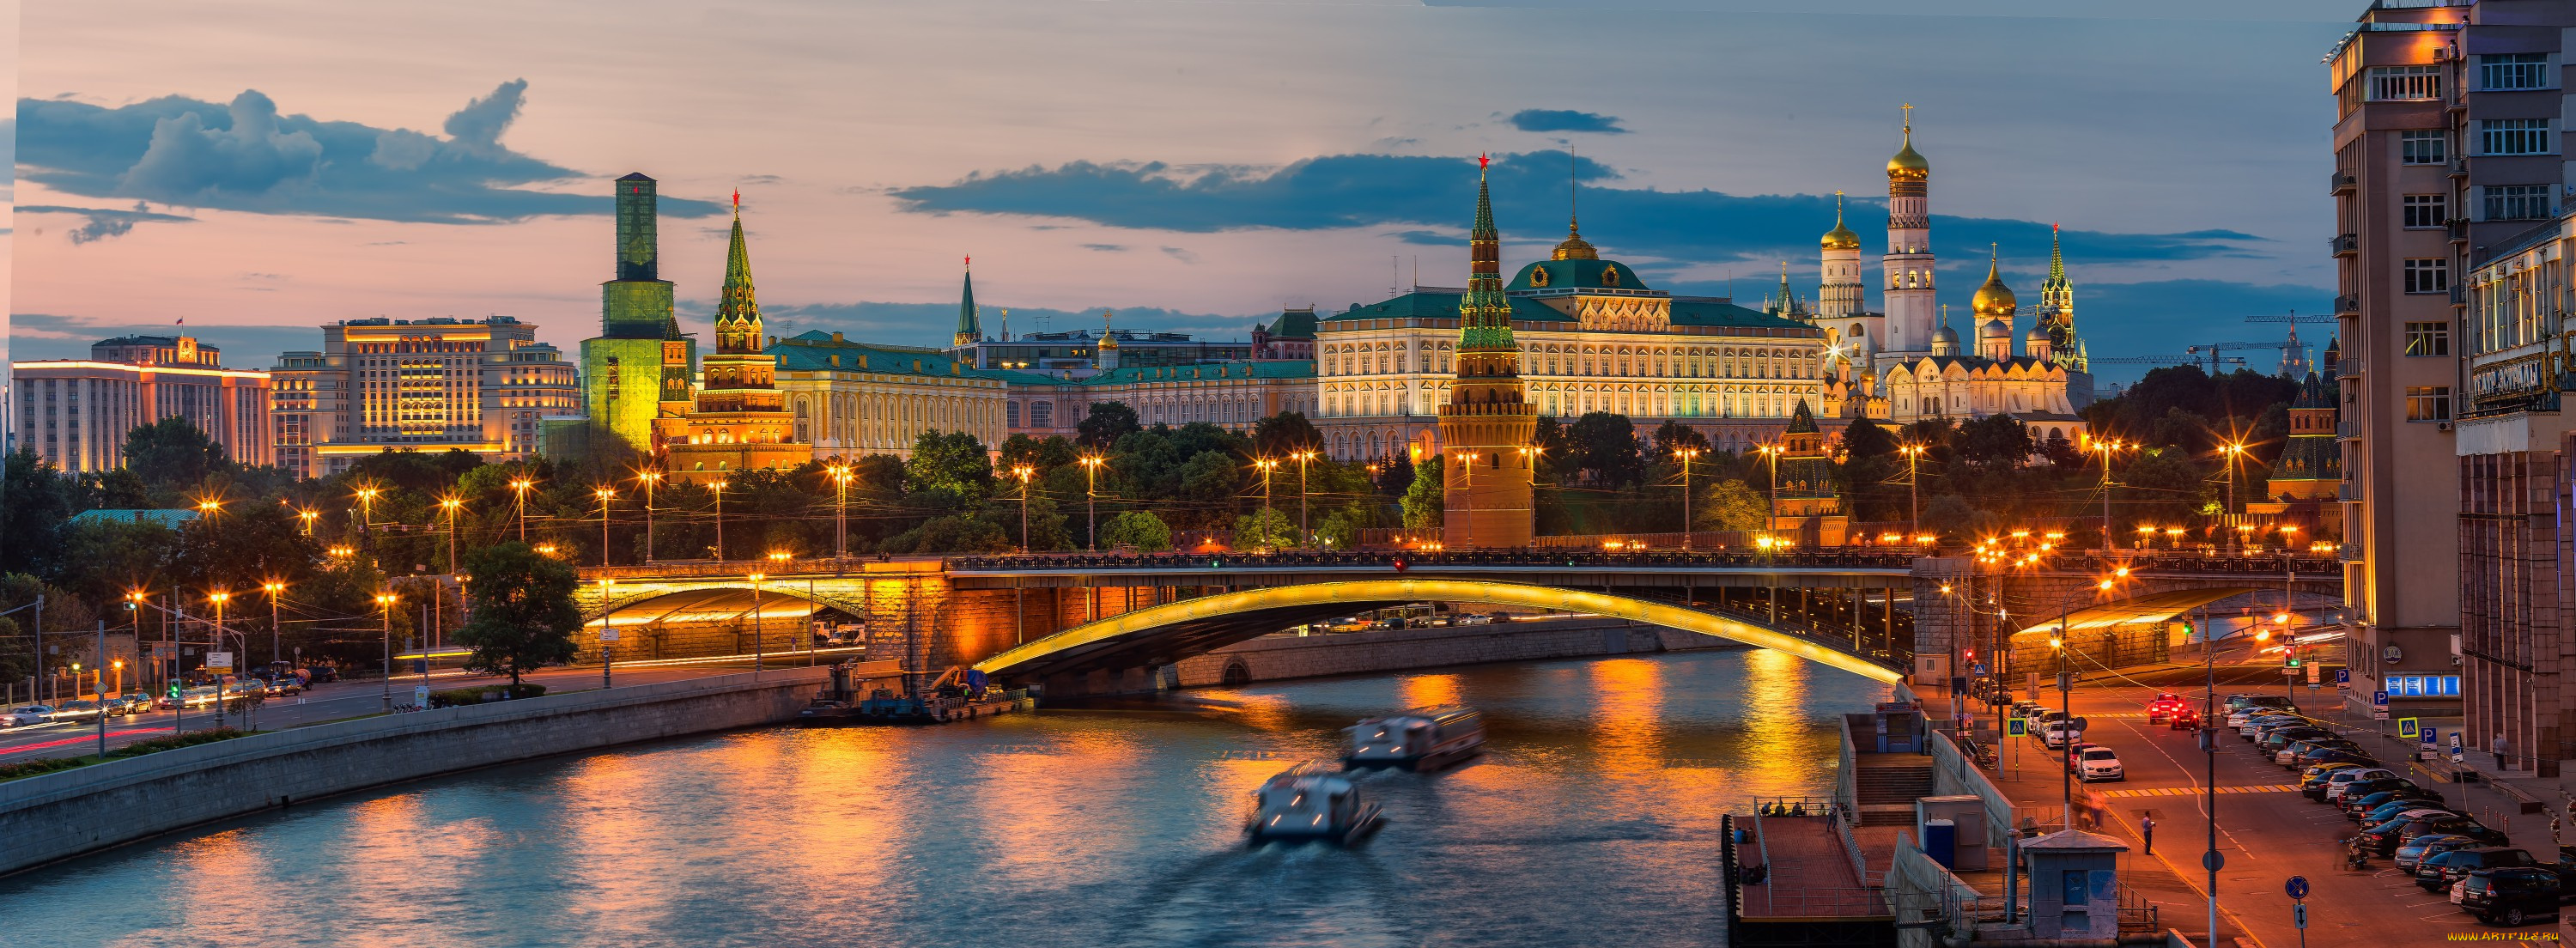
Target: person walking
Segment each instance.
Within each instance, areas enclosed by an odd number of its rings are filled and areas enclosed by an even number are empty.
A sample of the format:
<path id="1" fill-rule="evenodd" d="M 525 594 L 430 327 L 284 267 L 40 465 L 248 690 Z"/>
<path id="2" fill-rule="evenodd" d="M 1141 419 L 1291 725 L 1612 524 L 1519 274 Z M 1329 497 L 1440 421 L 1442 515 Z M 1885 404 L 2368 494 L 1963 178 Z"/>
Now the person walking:
<path id="1" fill-rule="evenodd" d="M 2153 833 L 2156 824 L 2152 817 L 2142 817 L 2140 824 L 2144 855 L 2153 855 Z"/>

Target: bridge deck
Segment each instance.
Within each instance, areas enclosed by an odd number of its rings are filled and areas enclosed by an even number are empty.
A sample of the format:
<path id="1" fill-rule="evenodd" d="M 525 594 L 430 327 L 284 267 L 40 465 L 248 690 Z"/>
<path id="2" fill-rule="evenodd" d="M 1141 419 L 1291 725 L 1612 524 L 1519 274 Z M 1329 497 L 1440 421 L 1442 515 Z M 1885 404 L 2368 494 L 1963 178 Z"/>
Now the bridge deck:
<path id="1" fill-rule="evenodd" d="M 1767 876 L 1760 884 L 1740 886 L 1740 915 L 1747 923 L 1852 921 L 1893 918 L 1881 892 L 1865 884 L 1846 850 L 1831 816 L 1790 817 L 1738 815 L 1736 825 L 1755 834 L 1737 849 L 1747 868 L 1768 856 Z"/>

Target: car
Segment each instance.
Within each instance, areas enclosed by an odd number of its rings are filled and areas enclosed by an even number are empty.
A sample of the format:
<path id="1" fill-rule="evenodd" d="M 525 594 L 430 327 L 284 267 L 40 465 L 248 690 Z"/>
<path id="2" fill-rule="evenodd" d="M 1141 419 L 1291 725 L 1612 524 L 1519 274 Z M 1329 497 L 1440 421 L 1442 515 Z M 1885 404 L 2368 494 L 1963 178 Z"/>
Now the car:
<path id="1" fill-rule="evenodd" d="M 2444 802 L 2438 799 L 2429 800 L 2411 799 L 2402 795 L 2356 817 L 2366 827 L 2372 827 L 2413 814 L 2430 813 L 2457 813 L 2449 808 Z"/>
<path id="2" fill-rule="evenodd" d="M 2269 729 L 2290 726 L 2306 726 L 2314 723 L 2300 716 L 2284 714 L 2259 714 L 2246 718 L 2239 728 L 2240 735 L 2249 740 L 2256 740 Z"/>
<path id="3" fill-rule="evenodd" d="M 2102 746 L 2081 740 L 2079 734 L 2077 740 L 2070 746 L 2061 748 L 2058 755 L 2062 764 L 2071 773 L 2080 773 L 2080 761 L 2086 750 Z"/>
<path id="4" fill-rule="evenodd" d="M 2486 924 L 2519 927 L 2535 917 L 2558 917 L 2565 887 L 2558 875 L 2548 869 L 2535 867 L 2511 867 L 2471 871 L 2458 882 L 2453 901 L 2464 911 Z"/>
<path id="5" fill-rule="evenodd" d="M 2507 846 L 2473 845 L 2448 850 L 2420 859 L 2413 873 L 2418 885 L 2428 891 L 2442 891 L 2475 871 L 2505 868 L 2538 868 L 2536 861 L 2524 850 Z"/>
<path id="6" fill-rule="evenodd" d="M 1496 611 L 1488 614 L 1489 621 L 1494 624 L 1506 624 L 1514 621 L 1511 614 L 1503 611 Z"/>
<path id="7" fill-rule="evenodd" d="M 2392 864 L 2400 871 L 2411 875 L 2421 862 L 2441 853 L 2478 846 L 2477 842 L 2467 837 L 2445 834 L 2436 834 L 2419 837 L 2403 844 L 2392 854 Z"/>
<path id="8" fill-rule="evenodd" d="M 54 720 L 56 710 L 52 705 L 38 704 L 20 705 L 10 712 L 21 726 L 44 723 Z"/>
<path id="9" fill-rule="evenodd" d="M 2167 724 L 2170 729 L 2177 730 L 2196 730 L 2200 728 L 2201 721 L 2199 710 L 2188 708 L 2180 708 L 2168 717 Z"/>
<path id="10" fill-rule="evenodd" d="M 2390 770 L 2364 767 L 2346 762 L 2312 765 L 2304 774 L 2301 784 L 2303 794 L 2314 800 L 2331 801 L 2340 797 L 2339 787 L 2355 780 L 2396 775 Z"/>
<path id="11" fill-rule="evenodd" d="M 2075 722 L 2066 720 L 2048 722 L 2039 731 L 2039 739 L 2044 746 L 2052 750 L 2062 749 L 2070 740 L 2081 742 L 2084 732 Z"/>
<path id="12" fill-rule="evenodd" d="M 84 721 L 99 717 L 104 713 L 102 708 L 98 702 L 84 699 L 65 702 L 57 708 L 51 720 L 58 721 Z"/>
<path id="13" fill-rule="evenodd" d="M 2335 803 L 2357 792 L 2365 794 L 2396 790 L 2402 787 L 2413 786 L 2412 782 L 2385 768 L 2364 766 L 2348 768 L 2331 774 L 2323 784 L 2323 802 Z"/>
<path id="14" fill-rule="evenodd" d="M 2150 724 L 2162 723 L 2175 712 L 2184 706 L 2179 696 L 2168 693 L 2159 695 L 2146 704 L 2147 719 Z"/>
<path id="15" fill-rule="evenodd" d="M 2302 742 L 2283 764 L 2294 770 L 2333 760 L 2368 759 L 2367 752 L 2351 742 L 2338 739 Z"/>
<path id="16" fill-rule="evenodd" d="M 2463 835 L 2495 847 L 2510 846 L 2508 834 L 2485 826 L 2470 816 L 2446 811 L 2439 816 L 2417 819 L 2403 827 L 2400 834 L 2400 842 L 2422 835 L 2431 834 Z"/>
<path id="17" fill-rule="evenodd" d="M 2110 748 L 2097 745 L 2089 745 L 2079 754 L 2076 762 L 2079 782 L 2092 782 L 2100 780 L 2125 780 L 2122 765 L 2115 751 Z"/>
<path id="18" fill-rule="evenodd" d="M 2407 828 L 2418 826 L 2418 821 L 2429 817 L 2458 815 L 2447 810 L 2428 808 L 2418 808 L 2403 812 L 2396 816 L 2368 826 L 2357 836 L 2357 846 L 2383 857 L 2391 856 L 2396 848 L 2406 840 L 2424 834 L 2423 832 L 2407 833 Z"/>
<path id="19" fill-rule="evenodd" d="M 2263 753 L 2274 755 L 2276 763 L 2278 753 L 2293 742 L 2317 738 L 2327 738 L 2336 736 L 2333 732 L 2324 728 L 2312 726 L 2290 726 L 2266 730 L 2258 738 L 2256 745 Z"/>

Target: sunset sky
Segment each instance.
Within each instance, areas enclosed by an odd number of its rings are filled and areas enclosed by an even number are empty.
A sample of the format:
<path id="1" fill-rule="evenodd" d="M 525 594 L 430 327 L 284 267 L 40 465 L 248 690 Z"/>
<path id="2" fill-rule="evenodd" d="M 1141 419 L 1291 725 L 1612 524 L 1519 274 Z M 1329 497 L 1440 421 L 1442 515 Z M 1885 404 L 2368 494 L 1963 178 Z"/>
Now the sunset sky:
<path id="1" fill-rule="evenodd" d="M 1477 154 L 1492 152 L 1506 266 L 1528 261 L 1564 235 L 1569 173 L 1580 178 L 1583 235 L 1664 290 L 1763 296 L 1786 259 L 1800 294 L 1815 295 L 1817 242 L 1843 189 L 1873 276 L 1883 243 L 1884 162 L 1897 145 L 1900 103 L 1915 105 L 1917 146 L 1929 159 L 1943 301 L 1963 308 L 1997 242 L 2008 280 L 2034 301 L 2051 221 L 2065 225 L 2080 328 L 2096 356 L 2171 354 L 2194 342 L 2280 338 L 2245 315 L 2327 311 L 2331 100 L 2319 58 L 2365 4 L 2358 0 L 2122 4 L 2029 0 L 1661 0 L 1593 2 L 1070 2 L 1066 0 L 684 3 L 662 0 L 384 4 L 132 2 L 27 5 L 20 20 L 9 303 L 13 358 L 78 356 L 94 338 L 185 323 L 240 367 L 266 368 L 280 350 L 319 348 L 317 325 L 343 318 L 514 315 L 568 350 L 598 330 L 598 283 L 611 275 L 608 179 L 639 170 L 663 181 L 662 276 L 678 282 L 684 322 L 702 331 L 722 269 L 726 195 L 739 187 L 761 299 L 776 335 L 821 328 L 883 343 L 942 345 L 953 322 L 961 258 L 971 254 L 989 332 L 1007 306 L 1013 331 L 1095 325 L 1104 306 L 1125 326 L 1234 338 L 1284 305 L 1373 303 L 1394 283 L 1461 284 Z"/>

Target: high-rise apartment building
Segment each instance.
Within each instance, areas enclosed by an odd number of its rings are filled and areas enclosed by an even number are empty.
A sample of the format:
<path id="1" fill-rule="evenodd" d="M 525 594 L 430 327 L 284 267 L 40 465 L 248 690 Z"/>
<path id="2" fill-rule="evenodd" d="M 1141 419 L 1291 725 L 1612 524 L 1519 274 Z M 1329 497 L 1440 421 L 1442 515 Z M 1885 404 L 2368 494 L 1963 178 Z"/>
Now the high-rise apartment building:
<path id="1" fill-rule="evenodd" d="M 271 373 L 278 387 L 276 421 L 281 465 L 303 477 L 322 477 L 345 469 L 352 460 L 386 450 L 468 450 L 494 463 L 519 459 L 537 450 L 538 421 L 545 416 L 572 413 L 581 402 L 575 369 L 552 344 L 536 342 L 534 326 L 503 315 L 478 320 L 448 318 L 351 320 L 323 326 L 324 350 L 286 352 Z"/>
<path id="2" fill-rule="evenodd" d="M 223 446 L 232 462 L 255 466 L 275 463 L 270 423 L 271 379 L 269 373 L 221 369 L 218 350 L 187 336 L 136 336 L 106 340 L 93 345 L 91 359 L 16 361 L 12 369 L 18 447 L 34 451 L 47 462 L 66 472 L 99 472 L 123 466 L 125 437 L 133 428 L 173 417 L 183 418 Z"/>
<path id="3" fill-rule="evenodd" d="M 2504 641 L 2463 641 L 2463 582 L 2453 580 L 2464 538 L 2496 513 L 2421 502 L 2430 497 L 2469 497 L 2458 478 L 2487 464 L 2464 457 L 2521 452 L 2521 442 L 2480 421 L 2469 438 L 2454 430 L 2468 410 L 2455 343 L 2469 299 L 2462 279 L 2479 260 L 2555 214 L 2569 179 L 2562 143 L 2561 29 L 2576 24 L 2576 3 L 2554 0 L 2379 0 L 2326 58 L 2337 111 L 2331 191 L 2338 225 L 2328 248 L 2338 264 L 2339 388 L 2345 578 L 2353 702 L 2367 704 L 2373 691 L 2388 690 L 2396 713 L 2451 714 L 2468 691 L 2468 745 L 2483 748 L 2501 732 L 2491 709 L 2524 703 L 2527 669 Z M 2460 691 L 2419 684 L 2452 680 L 2463 675 Z"/>

